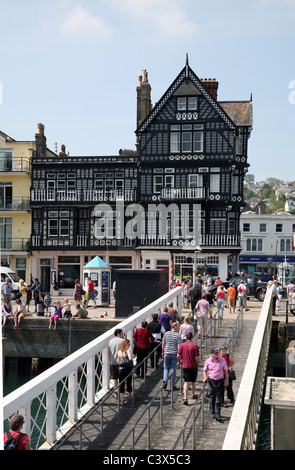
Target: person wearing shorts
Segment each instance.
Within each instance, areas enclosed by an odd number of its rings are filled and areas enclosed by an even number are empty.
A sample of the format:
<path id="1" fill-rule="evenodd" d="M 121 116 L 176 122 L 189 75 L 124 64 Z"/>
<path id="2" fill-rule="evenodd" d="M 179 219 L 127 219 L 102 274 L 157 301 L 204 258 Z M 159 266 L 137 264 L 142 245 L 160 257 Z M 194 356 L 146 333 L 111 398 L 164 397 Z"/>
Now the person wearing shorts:
<path id="1" fill-rule="evenodd" d="M 184 395 L 184 399 L 183 404 L 188 406 L 188 401 L 187 397 L 188 391 L 188 384 L 191 383 L 192 393 L 192 399 L 196 399 L 198 397 L 195 393 L 195 384 L 197 377 L 199 362 L 199 346 L 192 341 L 193 336 L 190 331 L 187 335 L 187 341 L 180 344 L 178 348 L 177 358 L 177 362 L 179 365 L 182 359 L 182 366 L 184 382 L 184 388 L 183 386 Z"/>
<path id="2" fill-rule="evenodd" d="M 88 291 L 88 298 L 87 303 L 84 308 L 89 307 L 89 301 L 92 300 L 94 304 L 95 307 L 97 307 L 95 297 L 95 293 L 94 284 L 92 280 L 88 277 L 88 281 L 87 285 Z"/>
<path id="3" fill-rule="evenodd" d="M 16 309 L 13 315 L 14 317 L 14 329 L 17 329 L 20 325 L 22 318 L 24 318 L 26 314 L 26 306 L 22 303 L 20 299 L 16 299 Z"/>

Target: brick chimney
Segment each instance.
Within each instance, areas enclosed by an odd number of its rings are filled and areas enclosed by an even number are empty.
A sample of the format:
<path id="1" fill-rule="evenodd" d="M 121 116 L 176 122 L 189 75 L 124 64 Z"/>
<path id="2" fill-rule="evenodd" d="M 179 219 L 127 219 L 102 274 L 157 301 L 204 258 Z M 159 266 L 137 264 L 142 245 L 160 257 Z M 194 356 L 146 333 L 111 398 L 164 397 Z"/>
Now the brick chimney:
<path id="1" fill-rule="evenodd" d="M 36 152 L 37 156 L 46 156 L 47 145 L 46 142 L 46 138 L 44 134 L 44 130 L 45 128 L 43 124 L 39 123 L 37 124 L 38 130 L 38 131 L 35 135 L 36 148 Z"/>
<path id="2" fill-rule="evenodd" d="M 148 81 L 148 74 L 146 70 L 143 70 L 143 74 L 138 77 L 139 82 L 137 88 L 136 87 L 137 93 L 137 128 L 141 124 L 150 112 L 152 108 L 151 97 L 151 87 Z"/>
<path id="3" fill-rule="evenodd" d="M 202 84 L 204 85 L 207 90 L 213 97 L 217 102 L 217 92 L 219 83 L 218 82 L 214 77 L 214 79 L 208 78 L 210 79 L 204 78 L 206 79 L 201 79 Z"/>

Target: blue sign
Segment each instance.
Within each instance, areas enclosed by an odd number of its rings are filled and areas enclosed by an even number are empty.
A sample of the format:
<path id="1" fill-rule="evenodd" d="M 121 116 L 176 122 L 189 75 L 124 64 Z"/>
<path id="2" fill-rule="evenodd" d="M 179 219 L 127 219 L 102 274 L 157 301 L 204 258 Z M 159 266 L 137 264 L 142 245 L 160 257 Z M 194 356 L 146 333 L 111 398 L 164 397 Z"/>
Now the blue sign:
<path id="1" fill-rule="evenodd" d="M 271 261 L 275 263 L 280 263 L 285 261 L 285 256 L 276 256 L 278 257 L 272 256 L 273 257 L 267 256 L 239 256 L 239 262 L 246 262 L 251 263 L 251 262 L 255 263 L 260 262 L 267 263 Z M 295 256 L 287 256 L 286 258 L 288 263 L 295 263 Z"/>

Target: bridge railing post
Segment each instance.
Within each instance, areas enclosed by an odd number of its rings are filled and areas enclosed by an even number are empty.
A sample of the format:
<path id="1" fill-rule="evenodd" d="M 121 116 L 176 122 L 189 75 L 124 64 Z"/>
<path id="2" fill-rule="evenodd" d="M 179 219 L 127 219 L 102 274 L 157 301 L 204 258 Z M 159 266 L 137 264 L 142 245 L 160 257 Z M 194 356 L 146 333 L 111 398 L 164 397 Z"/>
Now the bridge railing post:
<path id="1" fill-rule="evenodd" d="M 102 365 L 103 363 L 102 372 L 102 387 L 104 390 L 108 390 L 109 389 L 110 379 L 109 374 L 110 364 L 108 352 L 108 348 L 104 348 L 102 352 Z"/>
<path id="2" fill-rule="evenodd" d="M 72 372 L 71 372 L 68 377 L 69 394 L 68 401 L 69 399 L 68 407 L 69 421 L 74 424 L 77 420 L 78 412 L 77 402 L 78 404 L 77 383 L 77 372 L 76 370 Z"/>
<path id="3" fill-rule="evenodd" d="M 46 436 L 47 442 L 51 444 L 55 442 L 56 438 L 56 402 L 57 404 L 56 395 L 56 383 L 55 385 L 49 388 L 46 392 L 46 405 L 47 403 L 46 410 L 47 417 L 46 422 Z"/>
<path id="4" fill-rule="evenodd" d="M 88 405 L 93 406 L 95 402 L 95 356 L 92 356 L 87 362 L 87 401 Z M 104 378 L 104 373 L 103 376 Z"/>

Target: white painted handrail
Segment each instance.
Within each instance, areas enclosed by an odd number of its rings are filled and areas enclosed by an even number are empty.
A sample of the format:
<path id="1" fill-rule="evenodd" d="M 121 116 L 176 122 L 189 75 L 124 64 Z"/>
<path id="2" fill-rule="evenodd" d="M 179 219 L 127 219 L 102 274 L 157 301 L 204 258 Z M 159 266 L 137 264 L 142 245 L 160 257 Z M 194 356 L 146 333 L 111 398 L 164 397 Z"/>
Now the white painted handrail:
<path id="1" fill-rule="evenodd" d="M 3 421 L 7 420 L 14 414 L 20 412 L 25 416 L 25 423 L 23 431 L 31 437 L 37 434 L 35 448 L 49 448 L 83 416 L 110 388 L 108 349 L 109 342 L 114 336 L 114 330 L 120 327 L 132 344 L 132 335 L 135 328 L 141 325 L 144 320 L 151 321 L 151 315 L 158 312 L 171 300 L 181 316 L 182 300 L 182 287 L 177 287 L 150 304 L 100 336 L 38 376 L 3 398 Z M 63 410 L 63 416 L 59 425 L 57 425 L 57 415 Z M 61 396 L 64 392 L 66 396 L 65 402 L 61 403 Z M 86 380 L 79 382 L 79 375 Z M 33 414 L 33 406 L 38 411 Z"/>
<path id="2" fill-rule="evenodd" d="M 257 434 L 258 422 L 260 411 L 269 347 L 272 323 L 272 296 L 271 289 L 268 289 L 265 298 L 257 324 L 249 353 L 231 417 L 223 445 L 222 450 L 254 450 Z"/>

